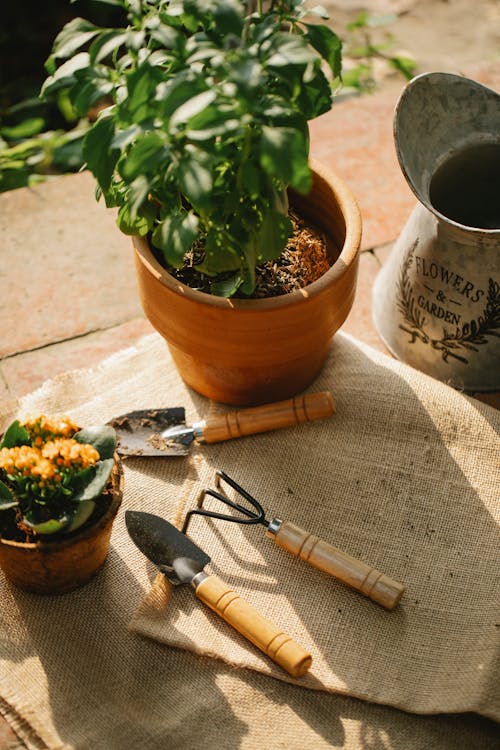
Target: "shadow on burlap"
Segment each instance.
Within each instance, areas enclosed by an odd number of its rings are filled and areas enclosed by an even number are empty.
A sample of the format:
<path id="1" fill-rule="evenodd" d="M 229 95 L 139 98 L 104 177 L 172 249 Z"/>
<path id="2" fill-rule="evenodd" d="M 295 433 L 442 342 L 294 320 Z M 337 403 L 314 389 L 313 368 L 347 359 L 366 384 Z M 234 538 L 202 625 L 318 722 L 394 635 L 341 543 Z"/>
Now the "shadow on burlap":
<path id="1" fill-rule="evenodd" d="M 494 517 L 498 510 L 498 413 L 340 334 L 335 338 L 328 363 L 311 390 L 331 389 L 338 401 L 337 415 L 329 420 L 213 446 L 197 446 L 188 459 L 134 459 L 125 461 L 125 500 L 113 532 L 111 552 L 103 572 L 85 588 L 64 597 L 38 597 L 13 590 L 1 578 L 0 647 L 0 709 L 31 748 L 126 748 L 269 747 L 418 748 L 495 747 L 495 725 L 476 716 L 413 716 L 390 706 L 416 713 L 476 712 L 494 718 L 500 716 L 495 661 L 498 654 L 498 531 Z M 406 584 L 407 591 L 398 609 L 390 613 L 275 547 L 258 528 L 195 519 L 188 531 L 212 555 L 211 569 L 313 653 L 311 674 L 295 682 L 194 598 L 187 586 L 169 592 L 127 536 L 122 514 L 127 507 L 157 513 L 178 524 L 203 487 L 213 486 L 214 468 L 222 468 L 259 499 L 272 516 L 280 516 L 301 525 Z M 17 406 L 3 405 L 2 426 L 19 413 L 68 413 L 83 423 L 95 423 L 136 407 L 185 405 L 190 420 L 224 408 L 207 402 L 181 384 L 162 342 L 155 334 L 91 372 L 72 373 L 48 383 Z"/>

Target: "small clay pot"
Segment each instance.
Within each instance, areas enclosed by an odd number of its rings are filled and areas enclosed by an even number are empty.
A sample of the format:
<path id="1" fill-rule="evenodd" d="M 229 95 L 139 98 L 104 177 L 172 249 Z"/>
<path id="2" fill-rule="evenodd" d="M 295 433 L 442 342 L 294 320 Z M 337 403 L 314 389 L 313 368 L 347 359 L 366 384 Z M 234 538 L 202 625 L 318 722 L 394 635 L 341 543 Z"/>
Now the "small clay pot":
<path id="1" fill-rule="evenodd" d="M 331 338 L 347 317 L 354 301 L 361 236 L 361 217 L 355 200 L 347 186 L 337 177 L 312 161 L 313 187 L 308 196 L 291 195 L 291 203 L 299 213 L 324 234 L 332 263 L 331 267 L 322 277 L 305 288 L 280 296 L 257 300 L 226 299 L 194 290 L 175 279 L 156 260 L 145 238 L 133 237 L 140 296 L 144 312 L 153 326 L 167 341 L 174 361 L 184 381 L 198 393 L 220 402 L 238 405 L 253 405 L 288 398 L 305 389 L 318 374 L 328 354 Z"/>
<path id="2" fill-rule="evenodd" d="M 94 524 L 65 538 L 60 535 L 55 539 L 46 538 L 36 542 L 24 543 L 0 538 L 0 566 L 8 580 L 17 587 L 37 594 L 63 594 L 82 586 L 90 580 L 103 565 L 108 554 L 112 525 L 122 501 L 123 487 L 123 473 L 120 459 L 115 455 L 115 462 L 110 479 L 112 497 L 110 505 L 104 514 L 97 518 Z"/>

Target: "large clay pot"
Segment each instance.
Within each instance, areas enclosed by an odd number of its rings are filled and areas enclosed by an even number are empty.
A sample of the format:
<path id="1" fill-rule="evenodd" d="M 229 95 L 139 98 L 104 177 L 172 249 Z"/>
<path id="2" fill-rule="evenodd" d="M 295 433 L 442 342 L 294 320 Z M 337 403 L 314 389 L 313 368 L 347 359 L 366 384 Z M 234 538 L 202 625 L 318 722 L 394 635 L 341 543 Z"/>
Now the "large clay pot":
<path id="1" fill-rule="evenodd" d="M 281 296 L 256 300 L 225 299 L 196 291 L 174 279 L 156 260 L 145 238 L 133 237 L 140 295 L 145 314 L 156 329 L 166 339 L 178 370 L 187 384 L 203 395 L 221 402 L 238 405 L 251 405 L 287 398 L 301 391 L 313 381 L 325 361 L 332 336 L 346 319 L 354 301 L 361 234 L 361 217 L 353 195 L 339 178 L 313 162 L 313 188 L 308 196 L 291 195 L 291 202 L 298 211 L 324 233 L 333 265 L 321 278 L 303 289 Z"/>
<path id="2" fill-rule="evenodd" d="M 111 502 L 105 513 L 97 519 L 92 525 L 65 537 L 59 534 L 56 539 L 48 537 L 32 543 L 22 543 L 0 537 L 0 566 L 8 580 L 17 587 L 37 594 L 63 594 L 83 586 L 97 573 L 104 563 L 108 553 L 111 533 L 114 520 L 122 501 L 123 487 L 123 473 L 120 460 L 116 457 L 108 491 L 111 493 Z"/>

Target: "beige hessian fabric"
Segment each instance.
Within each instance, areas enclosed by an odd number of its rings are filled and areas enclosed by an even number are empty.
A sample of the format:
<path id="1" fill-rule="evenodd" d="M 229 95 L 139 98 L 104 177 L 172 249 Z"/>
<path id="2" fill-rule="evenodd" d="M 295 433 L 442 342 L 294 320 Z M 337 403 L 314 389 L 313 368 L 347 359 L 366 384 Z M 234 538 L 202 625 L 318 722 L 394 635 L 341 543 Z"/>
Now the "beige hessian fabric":
<path id="1" fill-rule="evenodd" d="M 110 556 L 101 574 L 83 589 L 62 597 L 38 597 L 12 589 L 0 575 L 0 709 L 31 748 L 127 750 L 131 748 L 331 748 L 495 748 L 496 725 L 478 716 L 414 716 L 386 706 L 395 706 L 414 713 L 477 712 L 492 718 L 500 718 L 497 658 L 499 622 L 498 467 L 500 414 L 340 334 L 334 340 L 329 361 L 311 390 L 331 389 L 338 401 L 338 414 L 331 420 L 217 445 L 196 447 L 189 458 L 126 460 L 124 505 L 114 526 Z M 212 556 L 211 569 L 310 650 L 315 661 L 310 675 L 289 685 L 287 675 L 203 606 L 186 586 L 175 589 L 168 600 L 153 568 L 128 539 L 122 513 L 126 508 L 147 510 L 178 522 L 203 487 L 213 486 L 214 468 L 222 468 L 260 499 L 268 512 L 301 525 L 407 584 L 408 591 L 397 610 L 390 613 L 275 547 L 259 528 L 195 519 L 189 532 Z M 15 417 L 37 412 L 68 413 L 83 423 L 97 423 L 134 408 L 184 404 L 190 421 L 222 408 L 194 394 L 180 382 L 163 342 L 155 334 L 91 372 L 74 372 L 47 383 L 17 405 L 2 405 L 0 428 Z"/>

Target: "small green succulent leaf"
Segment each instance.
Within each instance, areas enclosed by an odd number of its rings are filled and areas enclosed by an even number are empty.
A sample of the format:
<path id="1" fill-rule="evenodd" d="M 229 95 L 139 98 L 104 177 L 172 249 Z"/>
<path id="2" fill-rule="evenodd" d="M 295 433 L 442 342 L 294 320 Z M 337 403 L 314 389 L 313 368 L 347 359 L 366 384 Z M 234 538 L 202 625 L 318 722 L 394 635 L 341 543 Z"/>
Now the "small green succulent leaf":
<path id="1" fill-rule="evenodd" d="M 17 501 L 9 488 L 0 480 L 0 510 L 6 510 L 15 506 L 19 505 L 18 499 Z"/>
<path id="2" fill-rule="evenodd" d="M 112 459 L 116 448 L 116 432 L 111 426 L 105 425 L 100 426 L 92 426 L 82 429 L 74 435 L 74 439 L 81 443 L 92 445 L 98 452 L 101 460 L 108 459 Z"/>
<path id="3" fill-rule="evenodd" d="M 0 444 L 0 448 L 10 448 L 23 445 L 30 445 L 30 439 L 29 434 L 25 428 L 20 424 L 19 420 L 15 420 L 7 429 Z"/>
<path id="4" fill-rule="evenodd" d="M 73 496 L 72 500 L 76 502 L 80 502 L 89 500 L 93 500 L 101 494 L 109 480 L 114 463 L 114 459 L 110 458 L 98 462 L 94 467 L 94 476 L 88 483 Z"/>
<path id="5" fill-rule="evenodd" d="M 82 500 L 79 504 L 69 523 L 64 529 L 65 534 L 73 532 L 79 528 L 89 519 L 93 512 L 96 505 L 93 500 Z"/>
<path id="6" fill-rule="evenodd" d="M 41 535 L 49 535 L 61 532 L 66 528 L 70 519 L 69 515 L 64 516 L 59 519 L 51 519 L 40 523 L 32 522 L 28 513 L 26 514 L 23 519 L 27 526 L 29 526 L 31 530 Z"/>

